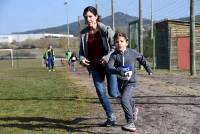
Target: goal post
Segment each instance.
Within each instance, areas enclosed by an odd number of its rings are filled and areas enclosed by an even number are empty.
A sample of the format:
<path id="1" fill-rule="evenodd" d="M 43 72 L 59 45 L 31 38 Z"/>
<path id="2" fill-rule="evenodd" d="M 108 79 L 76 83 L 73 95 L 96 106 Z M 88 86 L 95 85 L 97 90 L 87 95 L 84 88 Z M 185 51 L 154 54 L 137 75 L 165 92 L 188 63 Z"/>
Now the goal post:
<path id="1" fill-rule="evenodd" d="M 13 60 L 13 49 L 0 49 L 0 52 L 6 51 L 10 52 L 11 62 L 11 67 L 13 68 L 14 65 Z"/>

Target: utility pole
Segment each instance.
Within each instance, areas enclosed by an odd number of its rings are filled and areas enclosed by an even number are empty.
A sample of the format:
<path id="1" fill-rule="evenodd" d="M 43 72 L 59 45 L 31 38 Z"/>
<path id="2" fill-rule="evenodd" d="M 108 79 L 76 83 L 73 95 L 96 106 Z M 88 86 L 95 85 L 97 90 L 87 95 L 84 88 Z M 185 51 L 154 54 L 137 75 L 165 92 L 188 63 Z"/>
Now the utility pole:
<path id="1" fill-rule="evenodd" d="M 138 26 L 139 30 L 139 41 L 138 39 L 139 43 L 139 51 L 142 55 L 143 53 L 143 25 L 142 12 L 142 0 L 139 0 L 139 28 Z"/>
<path id="2" fill-rule="evenodd" d="M 67 11 L 67 49 L 69 49 L 69 26 L 70 28 L 69 23 L 69 17 L 68 13 L 69 15 L 68 10 Z M 65 0 L 64 5 L 66 5 L 66 9 L 67 9 L 69 9 L 67 7 L 68 3 L 67 0 Z"/>
<path id="3" fill-rule="evenodd" d="M 151 1 L 151 40 L 153 40 L 153 35 L 154 37 L 153 32 L 153 10 L 152 12 L 153 8 L 153 5 L 152 0 Z"/>
<path id="4" fill-rule="evenodd" d="M 114 12 L 114 0 L 111 0 L 111 4 L 112 14 L 112 28 L 114 32 L 115 30 L 115 25 Z"/>
<path id="5" fill-rule="evenodd" d="M 97 0 L 95 0 L 95 6 L 98 13 L 98 7 Z"/>
<path id="6" fill-rule="evenodd" d="M 153 47 L 152 46 L 153 50 L 153 70 L 155 70 L 156 66 L 156 61 L 155 58 L 156 60 L 155 51 L 155 41 L 154 30 L 153 17 L 153 0 L 151 0 L 151 39 Z"/>
<path id="7" fill-rule="evenodd" d="M 139 51 L 142 55 L 143 53 L 143 25 L 142 12 L 142 0 L 139 0 L 139 41 L 138 39 L 139 43 L 138 42 L 139 46 Z M 142 69 L 140 65 L 139 68 L 140 69 Z"/>
<path id="8" fill-rule="evenodd" d="M 155 70 L 156 66 L 156 57 L 155 44 L 155 35 L 153 38 L 153 42 L 152 40 L 153 44 L 153 70 Z"/>
<path id="9" fill-rule="evenodd" d="M 78 16 L 78 34 L 80 34 L 81 28 L 80 20 L 80 16 Z"/>
<path id="10" fill-rule="evenodd" d="M 69 19 L 67 15 L 67 36 L 68 34 L 67 41 L 67 47 L 69 50 L 69 26 L 70 28 L 69 23 Z"/>
<path id="11" fill-rule="evenodd" d="M 190 0 L 190 74 L 193 76 L 197 75 L 196 74 L 196 51 L 195 53 L 196 49 L 195 34 L 195 8 L 194 10 L 195 6 L 195 0 Z"/>

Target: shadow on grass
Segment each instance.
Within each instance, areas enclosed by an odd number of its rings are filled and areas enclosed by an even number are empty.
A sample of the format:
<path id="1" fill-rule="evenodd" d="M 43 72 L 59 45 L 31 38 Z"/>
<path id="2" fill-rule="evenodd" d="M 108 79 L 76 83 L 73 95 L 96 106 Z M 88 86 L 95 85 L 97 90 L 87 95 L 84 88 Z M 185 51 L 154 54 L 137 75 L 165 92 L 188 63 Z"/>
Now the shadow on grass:
<path id="1" fill-rule="evenodd" d="M 192 98 L 193 99 L 200 99 L 200 96 L 188 95 L 178 96 L 178 95 L 176 96 L 134 96 L 133 98 L 137 99 L 136 104 L 159 104 L 164 105 L 162 104 L 173 105 L 200 105 L 200 104 L 197 100 L 192 102 L 191 101 L 189 102 L 184 103 L 184 101 L 188 101 L 187 100 Z M 74 101 L 81 102 L 83 101 L 87 103 L 100 103 L 98 98 L 92 97 L 88 98 L 90 97 L 39 97 L 21 98 L 17 98 L 11 97 L 13 98 L 0 98 L 0 102 L 1 100 L 14 101 L 12 100 L 19 101 L 31 101 L 35 100 L 42 101 Z M 113 98 L 108 98 L 111 100 L 112 104 L 118 104 L 120 103 L 119 99 Z M 180 99 L 175 102 L 169 102 L 169 99 L 173 100 Z M 153 100 L 156 102 L 152 102 L 148 99 L 157 99 L 157 101 Z M 182 100 L 182 102 L 178 102 L 181 100 Z M 144 100 L 147 99 L 149 100 Z"/>
<path id="2" fill-rule="evenodd" d="M 84 121 L 89 122 L 91 121 L 85 121 L 88 120 L 95 120 L 100 118 L 89 118 L 83 117 L 76 118 L 72 120 L 53 119 L 52 118 L 40 117 L 0 117 L 0 121 L 8 121 L 5 123 L 0 123 L 0 127 L 9 128 L 17 128 L 29 130 L 36 131 L 41 131 L 41 129 L 58 129 L 65 130 L 68 132 L 88 133 L 95 133 L 90 131 L 89 129 L 93 127 L 102 127 L 102 125 L 93 123 L 94 124 L 88 123 L 84 123 Z M 17 121 L 17 123 L 11 123 L 9 122 L 14 122 L 12 121 Z"/>
<path id="3" fill-rule="evenodd" d="M 200 105 L 200 96 L 188 95 L 184 95 L 180 96 L 181 95 L 177 96 L 136 96 L 132 97 L 136 100 L 135 104 L 140 104 L 155 105 L 153 104 L 160 105 L 198 105 L 196 106 Z M 113 100 L 112 104 L 119 104 L 119 101 L 115 101 L 115 103 Z M 193 100 L 190 99 L 195 99 Z"/>
<path id="4" fill-rule="evenodd" d="M 77 97 L 36 97 L 20 98 L 14 97 L 11 97 L 7 98 L 0 98 L 0 102 L 1 100 L 3 101 L 7 100 L 5 101 L 76 101 L 78 102 L 83 101 L 87 103 L 99 103 L 99 99 L 97 98 L 91 98 L 83 97 L 85 98 Z"/>

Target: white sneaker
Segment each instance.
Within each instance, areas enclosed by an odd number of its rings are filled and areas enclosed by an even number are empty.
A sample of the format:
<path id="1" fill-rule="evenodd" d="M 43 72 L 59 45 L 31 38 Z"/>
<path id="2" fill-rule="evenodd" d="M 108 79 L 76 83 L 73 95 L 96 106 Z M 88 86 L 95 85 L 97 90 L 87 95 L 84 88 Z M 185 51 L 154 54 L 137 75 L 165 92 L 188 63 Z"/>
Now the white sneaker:
<path id="1" fill-rule="evenodd" d="M 129 123 L 123 126 L 122 127 L 123 130 L 134 132 L 136 131 L 136 128 L 134 123 Z"/>

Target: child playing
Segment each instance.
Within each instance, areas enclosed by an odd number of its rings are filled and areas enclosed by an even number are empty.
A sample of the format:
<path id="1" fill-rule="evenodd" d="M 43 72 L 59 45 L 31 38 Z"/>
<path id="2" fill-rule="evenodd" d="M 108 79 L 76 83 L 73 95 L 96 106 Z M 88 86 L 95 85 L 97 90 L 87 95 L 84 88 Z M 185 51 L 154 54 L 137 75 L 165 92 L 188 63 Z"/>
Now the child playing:
<path id="1" fill-rule="evenodd" d="M 128 44 L 128 39 L 126 35 L 123 33 L 117 32 L 114 36 L 114 41 L 116 46 L 116 50 L 112 53 L 107 66 L 107 69 L 109 73 L 118 75 L 118 83 L 119 89 L 121 93 L 121 104 L 124 111 L 127 124 L 123 126 L 122 127 L 123 130 L 132 131 L 136 131 L 136 128 L 134 122 L 135 121 L 137 117 L 134 113 L 137 112 L 135 106 L 133 98 L 133 93 L 136 87 L 135 68 L 135 64 L 136 60 L 139 61 L 139 64 L 143 65 L 145 69 L 148 73 L 150 75 L 152 75 L 152 69 L 151 69 L 143 55 L 142 55 L 135 50 L 130 48 L 127 48 Z"/>

